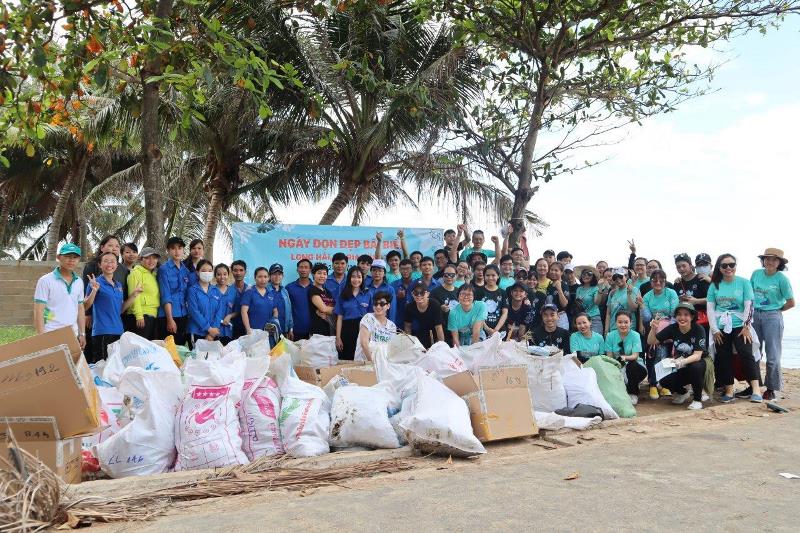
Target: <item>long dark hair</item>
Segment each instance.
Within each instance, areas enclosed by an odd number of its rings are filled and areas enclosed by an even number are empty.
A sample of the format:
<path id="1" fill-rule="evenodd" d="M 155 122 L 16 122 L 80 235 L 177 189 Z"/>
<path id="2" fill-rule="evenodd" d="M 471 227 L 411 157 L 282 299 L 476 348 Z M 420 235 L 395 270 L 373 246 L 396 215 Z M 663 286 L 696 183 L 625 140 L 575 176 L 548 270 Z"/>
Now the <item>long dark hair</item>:
<path id="1" fill-rule="evenodd" d="M 716 261 L 712 272 L 711 279 L 712 282 L 718 290 L 720 281 L 722 281 L 723 277 L 721 270 L 721 264 L 724 259 L 729 257 L 736 261 L 736 257 L 729 253 L 724 253 L 718 257 Z"/>
<path id="2" fill-rule="evenodd" d="M 353 287 L 351 283 L 351 276 L 357 273 L 362 276 L 362 284 L 359 290 L 361 292 L 367 291 L 364 281 L 364 277 L 360 267 L 356 266 L 352 266 L 348 271 L 345 279 L 345 283 L 340 294 L 341 299 L 344 300 L 350 299 L 354 297 L 353 291 Z"/>
<path id="3" fill-rule="evenodd" d="M 106 235 L 100 240 L 97 251 L 94 257 L 94 261 L 99 262 L 101 257 L 103 253 L 102 248 L 111 240 L 117 240 L 121 247 L 122 242 L 117 236 L 112 234 Z"/>

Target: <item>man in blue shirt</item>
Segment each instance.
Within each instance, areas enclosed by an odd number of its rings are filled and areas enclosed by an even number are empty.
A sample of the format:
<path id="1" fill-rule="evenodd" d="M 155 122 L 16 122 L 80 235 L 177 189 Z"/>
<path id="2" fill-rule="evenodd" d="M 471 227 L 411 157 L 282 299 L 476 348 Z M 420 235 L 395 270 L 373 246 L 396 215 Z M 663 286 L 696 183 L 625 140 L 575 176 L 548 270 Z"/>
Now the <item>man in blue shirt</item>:
<path id="1" fill-rule="evenodd" d="M 161 305 L 158 312 L 157 336 L 160 340 L 172 334 L 176 345 L 184 345 L 186 341 L 187 311 L 187 294 L 189 286 L 189 271 L 182 262 L 186 243 L 179 237 L 173 236 L 167 242 L 168 259 L 158 270 L 157 276 L 159 287 Z"/>
<path id="2" fill-rule="evenodd" d="M 244 281 L 247 270 L 246 262 L 242 260 L 234 260 L 231 265 L 231 271 L 234 281 L 232 287 L 236 292 L 233 310 L 236 314 L 231 321 L 233 334 L 232 339 L 237 339 L 245 334 L 244 325 L 243 325 L 240 312 L 241 308 L 241 299 L 243 294 L 250 286 Z"/>
<path id="3" fill-rule="evenodd" d="M 276 302 L 276 306 L 278 310 L 278 317 L 281 333 L 291 340 L 293 337 L 293 316 L 291 300 L 287 291 L 281 284 L 284 274 L 283 265 L 277 263 L 270 265 L 269 272 L 270 282 L 267 289 L 275 293 Z"/>
<path id="4" fill-rule="evenodd" d="M 338 295 L 344 285 L 345 285 L 348 262 L 347 256 L 343 252 L 334 253 L 332 260 L 333 273 L 327 279 L 324 285 L 325 288 L 330 292 L 334 299 L 338 299 Z"/>
<path id="5" fill-rule="evenodd" d="M 402 259 L 399 267 L 401 278 L 395 281 L 390 284 L 395 291 L 396 298 L 392 304 L 395 314 L 395 318 L 399 321 L 394 324 L 403 324 L 404 318 L 405 306 L 412 301 L 411 286 L 414 281 L 412 277 L 413 265 L 410 259 Z"/>
<path id="6" fill-rule="evenodd" d="M 290 299 L 293 319 L 293 340 L 308 339 L 310 332 L 310 306 L 308 290 L 311 285 L 310 275 L 312 264 L 310 260 L 306 259 L 301 259 L 297 264 L 298 279 L 286 286 L 286 290 Z"/>
<path id="7" fill-rule="evenodd" d="M 370 268 L 371 276 L 370 283 L 366 286 L 370 294 L 370 306 L 372 297 L 379 292 L 385 292 L 390 294 L 391 298 L 390 302 L 397 302 L 397 297 L 394 288 L 386 282 L 385 278 L 386 270 L 386 264 L 384 260 L 378 259 L 373 261 Z M 396 313 L 399 303 L 391 306 L 389 314 L 389 319 L 396 324 Z"/>

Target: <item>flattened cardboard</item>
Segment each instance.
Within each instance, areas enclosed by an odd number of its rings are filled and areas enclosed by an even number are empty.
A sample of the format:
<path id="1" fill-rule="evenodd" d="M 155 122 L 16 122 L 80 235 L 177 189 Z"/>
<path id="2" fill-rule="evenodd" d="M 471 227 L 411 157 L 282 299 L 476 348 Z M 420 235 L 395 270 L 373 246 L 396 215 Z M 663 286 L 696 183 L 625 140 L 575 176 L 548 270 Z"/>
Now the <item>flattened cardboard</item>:
<path id="1" fill-rule="evenodd" d="M 321 387 L 325 385 L 334 377 L 338 375 L 344 375 L 350 382 L 365 386 L 370 386 L 377 383 L 377 378 L 374 369 L 370 368 L 361 368 L 366 364 L 362 362 L 341 362 L 335 366 L 316 369 L 304 366 L 294 366 L 294 369 L 299 379 L 307 383 Z"/>
<path id="2" fill-rule="evenodd" d="M 352 366 L 341 369 L 340 373 L 351 383 L 366 387 L 369 387 L 377 384 L 378 382 L 377 376 L 374 368 L 370 367 L 354 367 Z"/>
<path id="3" fill-rule="evenodd" d="M 443 379 L 443 384 L 455 392 L 458 396 L 463 397 L 471 393 L 477 392 L 479 390 L 479 386 L 472 374 L 468 371 L 463 371 Z"/>
<path id="4" fill-rule="evenodd" d="M 7 417 L 0 419 L 0 446 L 6 455 L 8 451 L 9 441 L 8 435 L 10 429 L 16 439 L 18 446 L 38 458 L 59 476 L 65 483 L 81 483 L 81 437 L 60 438 L 55 417 Z"/>

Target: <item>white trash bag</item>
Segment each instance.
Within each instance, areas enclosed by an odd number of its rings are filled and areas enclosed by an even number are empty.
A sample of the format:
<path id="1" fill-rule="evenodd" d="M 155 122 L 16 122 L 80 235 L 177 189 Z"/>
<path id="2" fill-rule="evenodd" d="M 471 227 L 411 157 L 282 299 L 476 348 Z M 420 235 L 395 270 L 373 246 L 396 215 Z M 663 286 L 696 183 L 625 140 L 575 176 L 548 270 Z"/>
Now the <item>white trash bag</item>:
<path id="1" fill-rule="evenodd" d="M 138 367 L 150 371 L 156 371 L 167 372 L 180 375 L 180 371 L 176 366 L 170 354 L 165 348 L 131 332 L 124 332 L 120 339 L 108 346 L 108 354 L 105 366 L 102 370 L 102 379 L 115 386 L 119 385 L 121 377 L 127 367 Z"/>
<path id="2" fill-rule="evenodd" d="M 226 357 L 217 361 L 205 360 L 187 360 L 184 372 L 184 377 L 188 388 L 177 412 L 174 436 L 177 450 L 176 471 L 215 467 L 248 463 L 247 457 L 243 451 L 238 406 L 241 400 L 246 362 L 244 356 Z"/>
<path id="3" fill-rule="evenodd" d="M 593 426 L 601 424 L 602 420 L 600 416 L 596 416 L 591 418 L 579 417 L 572 417 L 564 416 L 551 412 L 544 412 L 536 411 L 534 413 L 537 426 L 539 429 L 552 430 L 557 430 L 563 428 L 578 430 L 585 430 Z"/>
<path id="4" fill-rule="evenodd" d="M 337 365 L 339 361 L 335 341 L 335 336 L 326 336 L 315 334 L 300 345 L 299 360 L 293 361 L 297 365 L 311 367 L 316 369 L 329 367 Z"/>
<path id="5" fill-rule="evenodd" d="M 279 423 L 280 431 L 286 453 L 294 457 L 310 457 L 330 453 L 330 448 L 327 440 L 330 423 L 330 403 L 327 396 L 319 387 L 311 385 L 293 377 L 287 377 L 284 383 L 278 382 L 282 397 Z"/>
<path id="6" fill-rule="evenodd" d="M 499 351 L 503 341 L 504 333 L 497 332 L 489 338 L 467 346 L 459 346 L 458 352 L 465 363 L 468 370 L 476 374 L 481 367 L 490 366 L 494 367 L 506 363 L 505 361 L 498 359 Z"/>
<path id="7" fill-rule="evenodd" d="M 562 371 L 563 383 L 567 398 L 567 407 L 571 409 L 578 404 L 590 405 L 599 408 L 603 413 L 605 421 L 620 418 L 603 396 L 597 383 L 597 377 L 594 369 L 578 367 L 571 357 L 564 357 L 562 364 Z"/>
<path id="8" fill-rule="evenodd" d="M 468 367 L 464 360 L 461 356 L 458 349 L 450 347 L 447 343 L 442 341 L 434 343 L 421 358 L 412 364 L 428 372 L 434 373 L 443 379 L 452 375 L 462 372 L 467 371 Z"/>
<path id="9" fill-rule="evenodd" d="M 119 393 L 136 399 L 142 403 L 134 419 L 117 432 L 98 444 L 94 450 L 94 454 L 99 460 L 101 469 L 112 478 L 163 473 L 169 471 L 173 466 L 176 454 L 174 438 L 175 413 L 181 401 L 183 393 L 183 386 L 179 375 L 173 373 L 148 371 L 132 366 L 124 372 L 121 378 Z"/>
<path id="10" fill-rule="evenodd" d="M 469 456 L 485 453 L 485 449 L 473 433 L 467 404 L 445 385 L 431 377 L 421 374 L 417 380 L 416 393 L 408 406 L 404 405 L 399 425 L 404 430 L 407 441 L 414 447 L 423 451 L 446 455 Z"/>
<path id="11" fill-rule="evenodd" d="M 269 365 L 269 358 L 247 358 L 242 398 L 238 413 L 242 431 L 243 450 L 250 462 L 259 457 L 276 455 L 285 453 L 281 439 L 278 423 L 278 418 L 280 414 L 280 392 L 276 381 L 271 377 L 266 375 Z"/>
<path id="12" fill-rule="evenodd" d="M 252 333 L 238 338 L 239 348 L 245 353 L 247 357 L 252 357 L 256 358 L 261 357 L 265 357 L 269 355 L 271 350 L 269 332 L 264 330 L 253 330 Z"/>
<path id="13" fill-rule="evenodd" d="M 516 364 L 526 364 L 528 371 L 528 384 L 531 395 L 532 404 L 535 411 L 552 412 L 567 407 L 567 398 L 565 389 L 563 384 L 562 369 L 563 354 L 548 356 L 532 355 L 524 352 L 520 343 L 504 343 L 499 352 L 503 358 Z"/>
<path id="14" fill-rule="evenodd" d="M 370 387 L 363 387 L 356 385 L 351 385 L 338 388 L 334 395 L 331 413 L 330 435 L 329 440 L 331 445 L 340 448 L 362 446 L 384 449 L 398 448 L 400 444 L 389 419 L 389 407 L 392 402 L 391 396 L 392 386 L 380 384 Z"/>
<path id="15" fill-rule="evenodd" d="M 413 363 L 425 355 L 425 348 L 417 337 L 403 333 L 399 333 L 391 338 L 388 344 L 388 349 L 387 353 L 389 361 L 393 363 Z"/>

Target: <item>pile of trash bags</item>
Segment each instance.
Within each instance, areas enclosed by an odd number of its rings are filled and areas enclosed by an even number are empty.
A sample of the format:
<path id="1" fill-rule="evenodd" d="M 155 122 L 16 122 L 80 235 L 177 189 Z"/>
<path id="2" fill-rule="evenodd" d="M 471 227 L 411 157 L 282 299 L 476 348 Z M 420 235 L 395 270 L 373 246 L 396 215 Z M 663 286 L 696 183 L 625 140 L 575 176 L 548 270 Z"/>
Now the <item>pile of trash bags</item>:
<path id="1" fill-rule="evenodd" d="M 370 388 L 353 384 L 340 374 L 319 387 L 298 379 L 294 366 L 326 368 L 338 364 L 334 337 L 315 336 L 299 343 L 283 339 L 271 350 L 266 332 L 256 332 L 223 346 L 217 342 L 198 341 L 193 352 L 179 354 L 173 344 L 152 342 L 129 332 L 109 347 L 108 359 L 92 367 L 100 398 L 104 432 L 84 439 L 85 462 L 113 478 L 242 464 L 264 457 L 284 454 L 295 457 L 309 457 L 352 448 L 389 449 L 409 444 L 420 451 L 467 457 L 487 452 L 481 442 L 474 436 L 467 403 L 441 381 L 459 372 L 477 372 L 480 368 L 525 364 L 531 401 L 538 427 L 546 429 L 569 427 L 584 429 L 605 419 L 635 415 L 615 361 L 597 356 L 581 367 L 573 357 L 543 352 L 532 353 L 525 343 L 504 342 L 500 333 L 468 347 L 452 348 L 442 341 L 425 350 L 416 338 L 402 333 L 387 343 L 372 346 L 374 368 L 378 383 Z"/>

